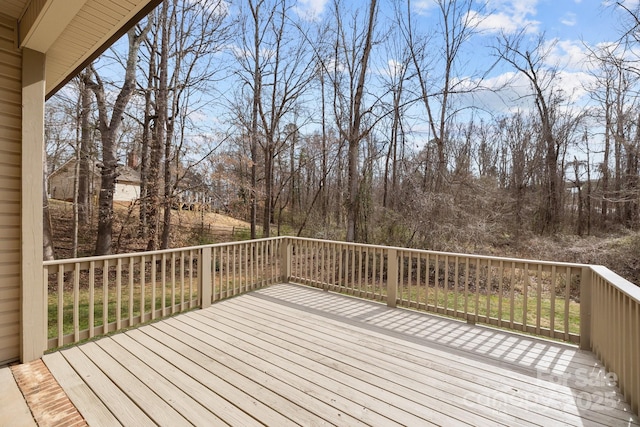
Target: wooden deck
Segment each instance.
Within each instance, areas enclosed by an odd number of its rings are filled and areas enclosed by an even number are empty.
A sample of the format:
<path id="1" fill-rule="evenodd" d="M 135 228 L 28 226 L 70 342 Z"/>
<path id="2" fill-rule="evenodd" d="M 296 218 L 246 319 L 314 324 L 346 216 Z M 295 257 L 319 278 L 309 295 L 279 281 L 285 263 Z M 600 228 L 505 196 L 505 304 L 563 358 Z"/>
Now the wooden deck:
<path id="1" fill-rule="evenodd" d="M 91 426 L 197 425 L 274 426 L 299 425 L 381 426 L 462 425 L 572 425 L 577 426 L 640 425 L 619 397 L 614 386 L 602 381 L 600 364 L 591 353 L 580 351 L 576 347 L 486 328 L 403 309 L 392 309 L 380 304 L 295 285 L 276 285 L 178 316 L 45 356 L 45 363 Z"/>

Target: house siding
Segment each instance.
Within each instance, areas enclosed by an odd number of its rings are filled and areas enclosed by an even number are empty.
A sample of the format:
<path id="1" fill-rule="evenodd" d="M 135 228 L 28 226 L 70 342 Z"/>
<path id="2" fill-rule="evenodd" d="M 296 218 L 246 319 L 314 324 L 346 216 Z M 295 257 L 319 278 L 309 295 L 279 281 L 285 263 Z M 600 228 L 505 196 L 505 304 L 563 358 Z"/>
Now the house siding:
<path id="1" fill-rule="evenodd" d="M 116 183 L 116 186 L 114 194 L 114 201 L 127 202 L 132 202 L 138 199 L 140 195 L 140 188 L 139 184 L 120 183 Z"/>
<path id="2" fill-rule="evenodd" d="M 20 310 L 21 232 L 21 137 L 22 115 L 21 68 L 22 60 L 21 53 L 15 46 L 16 29 L 14 20 L 0 14 L 0 201 L 0 274 L 0 365 L 19 358 L 20 354 Z"/>

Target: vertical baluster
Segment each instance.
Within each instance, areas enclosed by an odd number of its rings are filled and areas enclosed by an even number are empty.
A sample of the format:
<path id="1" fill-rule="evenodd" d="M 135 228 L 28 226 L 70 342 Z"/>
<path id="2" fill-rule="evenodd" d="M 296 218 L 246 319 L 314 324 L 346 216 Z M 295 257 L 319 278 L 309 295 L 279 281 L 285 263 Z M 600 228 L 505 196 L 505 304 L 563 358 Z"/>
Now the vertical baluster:
<path id="1" fill-rule="evenodd" d="M 233 296 L 237 295 L 238 293 L 237 270 L 238 251 L 238 247 L 237 245 L 233 245 L 233 252 L 232 250 L 233 255 L 233 259 L 231 260 L 232 266 Z"/>
<path id="2" fill-rule="evenodd" d="M 144 322 L 146 319 L 145 312 L 146 314 L 146 258 L 143 254 L 140 259 L 140 297 L 139 306 L 141 322 Z"/>
<path id="3" fill-rule="evenodd" d="M 369 248 L 365 251 L 364 270 L 364 296 L 368 298 L 370 294 L 371 284 L 369 276 L 369 261 L 371 254 L 375 249 L 376 248 Z"/>
<path id="4" fill-rule="evenodd" d="M 179 311 L 185 311 L 185 295 L 186 287 L 184 270 L 185 268 L 185 251 L 180 251 L 179 256 L 180 280 L 180 307 Z"/>
<path id="5" fill-rule="evenodd" d="M 276 273 L 276 260 L 278 259 L 275 244 L 275 240 L 269 240 L 268 244 L 269 246 L 269 284 L 271 285 L 275 283 Z"/>
<path id="6" fill-rule="evenodd" d="M 465 319 L 469 319 L 468 301 L 469 287 L 469 273 L 470 267 L 469 258 L 465 256 L 465 263 L 464 292 L 465 293 L 464 300 L 464 309 Z"/>
<path id="7" fill-rule="evenodd" d="M 225 275 L 224 292 L 224 298 L 229 297 L 231 294 L 230 289 L 229 291 L 231 278 L 230 273 L 230 247 L 228 244 L 225 248 L 224 271 Z"/>
<path id="8" fill-rule="evenodd" d="M 253 279 L 253 289 L 256 289 L 260 287 L 260 272 L 259 268 L 260 252 L 260 242 L 254 242 L 253 245 L 252 273 Z"/>
<path id="9" fill-rule="evenodd" d="M 305 241 L 305 260 L 306 264 L 305 273 L 305 283 L 308 285 L 313 285 L 312 280 L 312 258 L 313 254 L 312 253 L 311 244 L 309 241 Z"/>
<path id="10" fill-rule="evenodd" d="M 413 277 L 413 255 L 411 252 L 407 252 L 405 258 L 405 253 L 402 251 L 397 251 L 400 258 L 400 282 L 398 283 L 398 287 L 400 291 L 400 303 L 402 306 L 402 302 L 403 296 L 406 301 L 406 306 L 411 308 L 411 296 L 413 289 L 411 281 Z M 405 259 L 407 263 L 407 275 L 406 273 L 407 281 L 404 287 L 403 284 L 405 275 L 403 274 L 403 270 Z M 405 288 L 407 291 L 406 298 L 404 292 Z"/>
<path id="11" fill-rule="evenodd" d="M 378 255 L 378 251 L 374 249 L 372 261 L 372 269 L 373 291 L 373 295 L 375 300 L 376 292 L 376 286 L 379 286 L 380 291 L 379 292 L 381 300 L 383 298 L 383 294 L 382 277 L 378 278 L 376 267 L 376 263 Z M 382 262 L 382 257 L 380 260 L 380 265 Z"/>
<path id="12" fill-rule="evenodd" d="M 89 289 L 89 299 L 88 303 L 89 305 L 88 309 L 89 309 L 88 317 L 89 338 L 93 338 L 95 333 L 94 329 L 95 325 L 95 261 L 89 261 L 89 284 L 88 282 Z"/>
<path id="13" fill-rule="evenodd" d="M 218 247 L 212 247 L 212 267 L 207 266 L 203 264 L 201 269 L 208 268 L 212 268 L 211 281 L 212 279 L 212 289 L 213 301 L 217 301 L 221 299 L 220 288 L 220 283 L 221 279 L 219 278 L 221 261 L 219 255 L 220 251 Z M 202 256 L 198 260 L 199 263 L 203 263 Z M 198 278 L 201 280 L 201 277 Z"/>
<path id="14" fill-rule="evenodd" d="M 438 313 L 439 301 L 439 255 L 437 254 L 435 255 L 434 266 L 434 292 L 435 290 L 434 299 L 434 312 Z"/>
<path id="15" fill-rule="evenodd" d="M 550 320 L 549 318 L 550 326 L 549 324 L 550 334 L 551 338 L 555 338 L 555 298 L 557 282 L 556 281 L 557 276 L 556 275 L 556 267 L 555 264 L 552 268 L 551 276 L 550 293 L 551 291 L 550 298 Z"/>
<path id="16" fill-rule="evenodd" d="M 122 327 L 121 321 L 122 297 L 122 282 L 121 278 L 122 268 L 122 259 L 118 257 L 116 264 L 116 330 L 120 330 Z"/>
<path id="17" fill-rule="evenodd" d="M 571 289 L 572 271 L 571 267 L 566 266 L 566 276 L 567 278 L 565 288 L 564 321 L 565 340 L 568 341 L 569 339 L 569 335 L 570 329 L 569 325 L 570 309 Z M 602 304 L 608 307 L 610 307 L 606 304 Z"/>
<path id="18" fill-rule="evenodd" d="M 190 309 L 194 307 L 194 271 L 193 267 L 194 263 L 194 249 L 189 250 L 189 254 L 187 262 L 188 262 L 188 269 L 189 273 L 188 276 L 189 282 L 188 287 L 189 291 L 188 298 L 189 298 L 188 307 Z M 209 268 L 211 266 L 205 266 Z"/>
<path id="19" fill-rule="evenodd" d="M 128 324 L 129 326 L 133 325 L 134 301 L 134 266 L 133 257 L 129 257 L 128 270 L 128 319 Z"/>
<path id="20" fill-rule="evenodd" d="M 64 267 L 63 263 L 58 265 L 57 282 L 58 300 L 57 313 L 57 326 L 58 342 L 58 346 L 62 346 L 64 343 L 63 337 L 64 339 Z"/>
<path id="21" fill-rule="evenodd" d="M 516 266 L 515 262 L 511 262 L 510 281 L 510 304 L 509 323 L 509 327 L 514 330 L 515 308 L 515 274 Z"/>
<path id="22" fill-rule="evenodd" d="M 481 270 L 480 259 L 476 257 L 475 280 L 475 302 L 474 307 L 475 317 L 475 321 L 477 324 L 479 316 L 479 294 L 481 275 Z"/>
<path id="23" fill-rule="evenodd" d="M 536 278 L 537 282 L 536 291 L 536 334 L 540 335 L 541 322 L 542 312 L 541 308 L 542 296 L 542 266 L 540 263 L 538 266 Z"/>
<path id="24" fill-rule="evenodd" d="M 261 251 L 260 265 L 261 279 L 261 284 L 260 282 L 261 287 L 264 286 L 265 282 L 265 276 L 266 266 L 265 262 L 266 254 L 266 248 L 265 243 L 263 240 L 261 243 L 260 241 Z"/>
<path id="25" fill-rule="evenodd" d="M 79 292 L 80 274 L 80 267 L 79 263 L 75 263 L 73 271 L 73 327 L 74 343 L 79 341 L 79 300 L 80 296 Z"/>
<path id="26" fill-rule="evenodd" d="M 448 309 L 449 305 L 449 299 L 448 301 L 449 295 L 448 291 L 449 285 L 449 256 L 445 255 L 444 265 L 443 284 L 443 295 L 444 293 L 443 300 L 443 314 L 447 314 Z"/>
<path id="27" fill-rule="evenodd" d="M 328 254 L 328 266 L 327 264 L 328 272 L 328 283 L 327 290 L 333 290 L 336 280 L 337 263 L 336 262 L 336 246 L 333 242 L 329 243 L 327 248 Z"/>
<path id="28" fill-rule="evenodd" d="M 348 245 L 350 253 L 350 263 L 348 264 L 349 268 L 349 280 L 348 284 L 349 294 L 353 295 L 356 284 L 355 269 L 356 253 L 356 249 L 354 244 Z"/>
<path id="29" fill-rule="evenodd" d="M 490 324 L 491 310 L 492 285 L 493 274 L 492 276 L 492 260 L 488 258 L 487 263 L 487 275 L 485 288 L 486 300 L 486 322 Z"/>
<path id="30" fill-rule="evenodd" d="M 529 263 L 524 263 L 524 269 L 523 274 L 524 272 L 523 306 L 522 330 L 526 332 L 527 330 L 527 323 L 528 301 L 528 290 L 530 281 L 529 270 Z"/>
<path id="31" fill-rule="evenodd" d="M 431 261 L 429 259 L 429 254 L 427 253 L 424 259 L 424 309 L 429 312 L 429 302 L 432 294 L 431 289 L 431 274 L 430 265 Z"/>
<path id="32" fill-rule="evenodd" d="M 155 253 L 151 257 L 151 272 L 150 270 L 151 276 L 151 318 L 154 319 L 156 318 L 157 290 L 157 279 L 156 275 L 157 271 L 157 259 Z"/>
<path id="33" fill-rule="evenodd" d="M 245 292 L 248 292 L 252 287 L 250 262 L 251 256 L 251 250 L 253 243 L 245 243 L 244 246 L 245 254 L 244 258 L 245 262 L 244 266 L 245 288 Z"/>
<path id="34" fill-rule="evenodd" d="M 175 308 L 177 303 L 176 286 L 176 256 L 174 251 L 171 254 L 171 304 L 170 311 L 173 315 L 175 312 Z"/>
<path id="35" fill-rule="evenodd" d="M 326 265 L 325 261 L 326 253 L 326 244 L 323 242 L 318 242 L 318 277 L 319 285 L 322 289 L 326 289 Z"/>
<path id="36" fill-rule="evenodd" d="M 318 266 L 319 258 L 319 246 L 318 242 L 314 241 L 312 243 L 312 279 L 314 283 L 314 286 L 317 286 L 319 281 L 318 272 L 319 270 Z"/>
<path id="37" fill-rule="evenodd" d="M 246 244 L 241 244 L 238 248 L 237 262 L 238 264 L 238 292 L 243 293 L 246 286 L 244 279 L 244 272 L 243 267 L 245 260 L 243 256 L 243 250 Z"/>
<path id="38" fill-rule="evenodd" d="M 363 275 L 363 254 L 367 250 L 363 251 L 363 246 L 359 245 L 358 248 L 357 272 L 358 280 L 358 295 L 362 297 L 363 285 L 362 277 Z"/>
<path id="39" fill-rule="evenodd" d="M 251 290 L 255 290 L 254 264 L 255 266 L 255 243 L 251 242 L 248 246 L 247 263 L 247 271 L 249 284 Z"/>
<path id="40" fill-rule="evenodd" d="M 344 248 L 343 244 L 338 244 L 338 261 L 339 259 L 338 266 L 338 289 L 339 289 L 344 285 L 344 281 L 343 277 L 345 268 L 344 267 L 345 258 L 344 257 Z"/>
<path id="41" fill-rule="evenodd" d="M 502 320 L 503 306 L 503 291 L 504 269 L 504 263 L 501 259 L 499 266 L 498 301 L 498 326 L 502 326 L 503 322 Z"/>
<path id="42" fill-rule="evenodd" d="M 454 307 L 453 315 L 458 318 L 458 312 L 459 312 L 458 308 L 459 286 L 459 268 L 460 260 L 458 256 L 454 256 L 454 302 L 453 300 Z"/>
<path id="43" fill-rule="evenodd" d="M 167 315 L 166 308 L 166 293 L 167 295 L 166 284 L 167 273 L 166 268 L 166 254 L 164 253 L 160 255 L 161 265 L 161 295 L 162 299 L 161 304 L 161 312 L 163 317 Z"/>
<path id="44" fill-rule="evenodd" d="M 109 261 L 104 259 L 103 264 L 103 281 L 102 285 L 103 301 L 103 332 L 105 335 L 108 331 L 108 325 L 109 321 L 108 317 L 109 313 L 109 298 L 108 293 L 109 289 L 109 278 L 108 280 L 109 272 Z"/>

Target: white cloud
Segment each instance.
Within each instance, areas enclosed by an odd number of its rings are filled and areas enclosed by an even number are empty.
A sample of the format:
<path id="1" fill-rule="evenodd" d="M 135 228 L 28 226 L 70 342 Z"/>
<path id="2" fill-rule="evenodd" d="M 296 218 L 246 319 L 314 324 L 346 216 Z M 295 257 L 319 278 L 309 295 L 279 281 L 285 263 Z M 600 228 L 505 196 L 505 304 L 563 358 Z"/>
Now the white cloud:
<path id="1" fill-rule="evenodd" d="M 570 12 L 566 14 L 565 15 L 560 21 L 563 25 L 570 26 L 575 26 L 577 23 L 577 18 L 575 13 Z"/>
<path id="2" fill-rule="evenodd" d="M 487 8 L 490 12 L 486 13 L 481 13 L 477 11 L 470 12 L 472 22 L 476 22 L 478 26 L 478 30 L 488 33 L 494 33 L 503 32 L 509 34 L 514 33 L 523 29 L 528 33 L 534 33 L 539 31 L 540 25 L 540 21 L 532 19 L 537 13 L 537 0 L 490 0 L 486 2 Z"/>
<path id="3" fill-rule="evenodd" d="M 434 9 L 437 5 L 436 1 L 432 0 L 420 0 L 413 2 L 412 6 L 415 11 L 420 15 L 424 15 L 428 13 L 431 9 Z"/>
<path id="4" fill-rule="evenodd" d="M 550 40 L 544 50 L 549 52 L 544 61 L 551 66 L 556 66 L 562 69 L 566 69 L 580 71 L 587 70 L 589 63 L 588 57 L 589 53 L 583 42 L 574 40 L 555 40 Z"/>
<path id="5" fill-rule="evenodd" d="M 297 15 L 303 19 L 310 21 L 314 21 L 318 20 L 320 16 L 324 11 L 327 0 L 298 0 L 298 4 L 293 8 Z"/>

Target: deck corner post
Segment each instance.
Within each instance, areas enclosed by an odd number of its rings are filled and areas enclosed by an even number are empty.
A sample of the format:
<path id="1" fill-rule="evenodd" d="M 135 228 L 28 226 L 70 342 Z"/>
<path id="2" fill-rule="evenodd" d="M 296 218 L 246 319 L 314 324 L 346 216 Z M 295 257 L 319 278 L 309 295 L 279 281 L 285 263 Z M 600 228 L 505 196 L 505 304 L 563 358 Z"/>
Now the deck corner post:
<path id="1" fill-rule="evenodd" d="M 46 54 L 25 48 L 22 54 L 22 127 L 21 174 L 21 273 L 20 361 L 24 363 L 41 358 L 47 346 L 47 283 L 43 281 L 42 267 L 43 257 L 43 181 L 42 177 L 44 144 L 45 135 L 44 128 L 45 89 L 46 85 L 45 68 Z"/>
<path id="2" fill-rule="evenodd" d="M 583 350 L 591 350 L 591 297 L 593 272 L 590 266 L 582 267 L 580 281 L 580 342 L 579 347 Z"/>
<path id="3" fill-rule="evenodd" d="M 201 259 L 199 265 L 199 275 L 200 279 L 199 283 L 201 300 L 201 308 L 206 308 L 211 305 L 212 297 L 212 275 L 211 271 L 212 255 L 212 248 L 208 246 L 201 249 Z"/>
<path id="4" fill-rule="evenodd" d="M 291 262 L 292 264 L 291 255 L 292 250 L 291 238 L 287 237 L 282 239 L 280 247 L 280 276 L 281 282 L 285 283 L 289 283 L 291 275 Z"/>
<path id="5" fill-rule="evenodd" d="M 396 307 L 397 296 L 398 288 L 398 254 L 396 249 L 389 249 L 387 256 L 387 307 Z"/>

